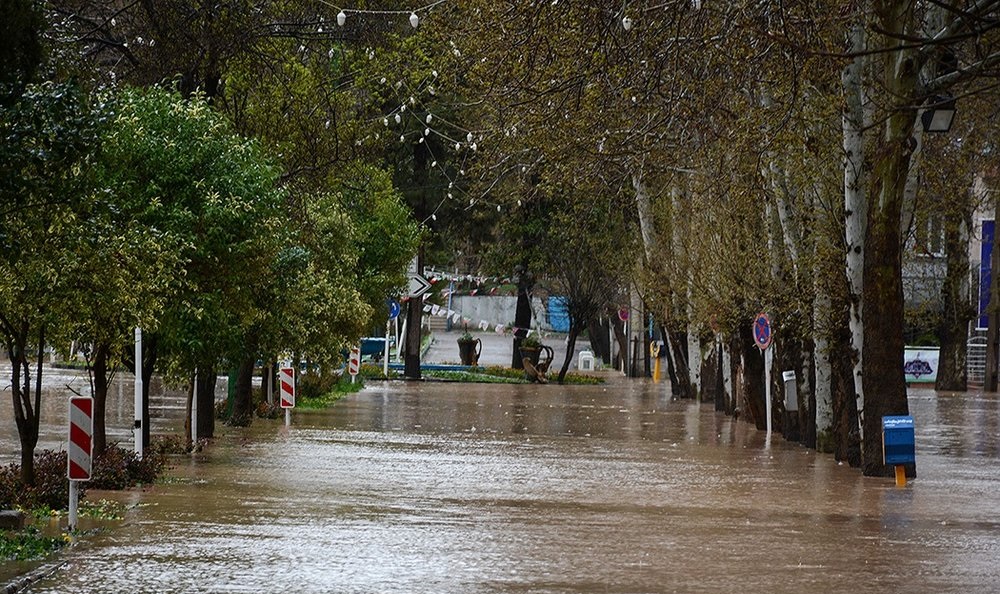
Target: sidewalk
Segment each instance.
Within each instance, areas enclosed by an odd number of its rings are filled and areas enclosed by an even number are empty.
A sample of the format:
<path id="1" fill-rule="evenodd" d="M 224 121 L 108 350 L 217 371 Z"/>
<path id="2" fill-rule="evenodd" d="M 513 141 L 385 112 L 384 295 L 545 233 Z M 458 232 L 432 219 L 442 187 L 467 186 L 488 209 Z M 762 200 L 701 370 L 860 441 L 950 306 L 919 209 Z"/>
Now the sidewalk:
<path id="1" fill-rule="evenodd" d="M 492 332 L 470 332 L 474 338 L 479 339 L 482 344 L 479 361 L 480 366 L 500 365 L 510 367 L 512 360 L 513 338 L 510 334 L 499 334 Z M 459 364 L 460 360 L 457 340 L 464 332 L 460 330 L 447 331 L 435 330 L 433 334 L 433 342 L 422 360 L 423 363 L 438 364 Z M 566 334 L 550 333 L 542 339 L 543 344 L 553 349 L 552 370 L 558 370 L 562 366 L 566 353 Z M 590 350 L 589 340 L 578 338 L 569 370 L 577 370 L 580 351 Z"/>

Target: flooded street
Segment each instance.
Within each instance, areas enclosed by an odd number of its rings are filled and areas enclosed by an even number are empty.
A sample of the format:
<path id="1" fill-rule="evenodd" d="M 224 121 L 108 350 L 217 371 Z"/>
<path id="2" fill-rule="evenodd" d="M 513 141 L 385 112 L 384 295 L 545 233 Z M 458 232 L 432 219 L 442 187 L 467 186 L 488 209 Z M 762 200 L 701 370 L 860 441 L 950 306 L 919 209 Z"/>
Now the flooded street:
<path id="1" fill-rule="evenodd" d="M 699 592 L 995 592 L 1000 586 L 1000 402 L 995 394 L 941 394 L 920 390 L 910 391 L 911 412 L 916 419 L 919 478 L 900 490 L 890 479 L 863 478 L 858 471 L 775 436 L 769 445 L 764 434 L 691 401 L 669 401 L 666 385 L 617 379 L 598 387 L 521 386 L 430 383 L 375 383 L 327 411 L 297 411 L 288 430 L 280 421 L 257 420 L 248 431 L 219 427 L 217 440 L 196 457 L 175 459 L 169 483 L 121 497 L 139 504 L 120 526 L 88 537 L 59 556 L 66 566 L 27 590 L 33 592 L 610 593 Z"/>

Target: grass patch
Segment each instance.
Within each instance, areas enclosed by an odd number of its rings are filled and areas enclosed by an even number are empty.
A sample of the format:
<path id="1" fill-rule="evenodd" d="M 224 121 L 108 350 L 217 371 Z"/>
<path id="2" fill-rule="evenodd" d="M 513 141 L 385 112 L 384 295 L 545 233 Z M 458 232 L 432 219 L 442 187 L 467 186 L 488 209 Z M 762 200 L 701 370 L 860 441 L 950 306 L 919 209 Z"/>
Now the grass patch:
<path id="1" fill-rule="evenodd" d="M 361 390 L 364 386 L 363 381 L 360 376 L 356 382 L 352 383 L 349 375 L 340 379 L 337 383 L 333 385 L 333 389 L 317 396 L 297 398 L 296 403 L 296 408 L 310 410 L 325 409 L 332 405 L 349 394 L 355 393 Z"/>
<path id="2" fill-rule="evenodd" d="M 529 383 L 525 377 L 523 372 L 520 372 L 520 378 L 503 376 L 470 371 L 429 371 L 421 372 L 424 377 L 450 381 L 476 383 L 507 384 L 520 384 Z"/>
<path id="3" fill-rule="evenodd" d="M 0 560 L 7 561 L 24 561 L 40 559 L 64 546 L 67 542 L 64 538 L 43 536 L 39 530 L 31 525 L 21 530 L 0 532 Z"/>
<path id="4" fill-rule="evenodd" d="M 502 366 L 489 366 L 487 367 L 472 367 L 467 371 L 424 371 L 422 375 L 432 378 L 459 382 L 482 383 L 497 383 L 518 384 L 531 383 L 527 379 L 523 370 L 514 369 Z M 595 385 L 604 383 L 603 378 L 572 372 L 566 374 L 564 385 Z M 547 376 L 550 383 L 555 383 L 558 374 L 551 371 Z"/>
<path id="5" fill-rule="evenodd" d="M 128 507 L 123 503 L 106 499 L 101 499 L 96 501 L 84 500 L 80 501 L 78 512 L 80 517 L 84 517 L 102 520 L 114 520 L 119 521 L 123 520 Z"/>

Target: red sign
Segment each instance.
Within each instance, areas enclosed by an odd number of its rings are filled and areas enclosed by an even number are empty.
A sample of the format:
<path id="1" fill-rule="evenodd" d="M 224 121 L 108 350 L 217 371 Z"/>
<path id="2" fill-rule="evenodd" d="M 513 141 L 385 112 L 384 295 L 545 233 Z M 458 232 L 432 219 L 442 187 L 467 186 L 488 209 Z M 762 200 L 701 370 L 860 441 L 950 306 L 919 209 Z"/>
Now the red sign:
<path id="1" fill-rule="evenodd" d="M 361 357 L 359 348 L 352 348 L 350 354 L 348 365 L 348 371 L 351 376 L 357 376 L 359 372 L 360 368 L 360 359 Z"/>
<path id="2" fill-rule="evenodd" d="M 756 317 L 753 324 L 753 331 L 755 343 L 762 350 L 766 350 L 771 344 L 773 337 L 771 329 L 771 321 L 766 313 L 761 312 Z"/>
<path id="3" fill-rule="evenodd" d="M 91 479 L 92 465 L 93 404 L 93 399 L 86 397 L 71 397 L 69 403 L 69 439 L 67 475 L 69 480 L 77 480 L 82 481 Z"/>
<path id="4" fill-rule="evenodd" d="M 280 398 L 280 407 L 284 409 L 290 409 L 295 407 L 295 396 L 294 369 L 290 367 L 284 367 L 279 370 Z"/>

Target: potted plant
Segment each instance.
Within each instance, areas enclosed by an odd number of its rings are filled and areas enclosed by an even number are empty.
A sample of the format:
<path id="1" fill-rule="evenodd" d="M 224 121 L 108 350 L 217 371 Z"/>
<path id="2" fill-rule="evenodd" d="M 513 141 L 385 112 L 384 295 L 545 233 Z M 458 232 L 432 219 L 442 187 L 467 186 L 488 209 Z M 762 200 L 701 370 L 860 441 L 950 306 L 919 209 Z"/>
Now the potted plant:
<path id="1" fill-rule="evenodd" d="M 541 352 L 544 346 L 541 342 L 537 333 L 532 333 L 520 340 L 520 350 L 522 359 L 529 359 L 533 366 L 537 366 Z"/>
<path id="2" fill-rule="evenodd" d="M 466 330 L 458 339 L 459 352 L 461 361 L 463 365 L 470 365 L 474 366 L 478 364 L 478 360 L 481 353 L 482 344 L 480 340 L 474 337 Z"/>
<path id="3" fill-rule="evenodd" d="M 519 347 L 524 365 L 525 375 L 530 381 L 544 383 L 546 382 L 546 374 L 553 358 L 553 350 L 549 347 L 541 343 L 537 334 L 533 333 L 522 339 Z"/>

